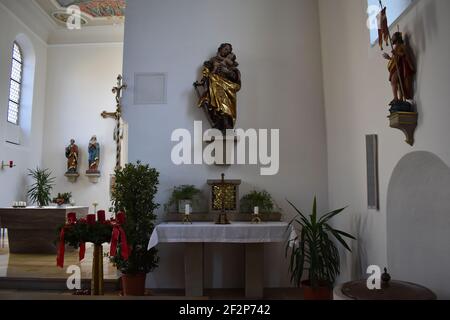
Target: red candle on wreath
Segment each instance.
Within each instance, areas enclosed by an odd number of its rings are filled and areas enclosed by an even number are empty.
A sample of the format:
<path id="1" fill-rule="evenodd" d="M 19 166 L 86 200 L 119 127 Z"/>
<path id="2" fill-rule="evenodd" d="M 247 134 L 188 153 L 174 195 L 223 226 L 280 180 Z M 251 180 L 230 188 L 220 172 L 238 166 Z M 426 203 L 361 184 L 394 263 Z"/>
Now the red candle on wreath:
<path id="1" fill-rule="evenodd" d="M 87 223 L 91 225 L 92 225 L 96 223 L 96 215 L 94 214 L 88 214 L 87 217 Z"/>
<path id="2" fill-rule="evenodd" d="M 68 213 L 68 215 L 67 220 L 69 224 L 73 224 L 77 221 L 76 214 L 77 213 L 72 212 L 70 213 Z"/>
<path id="3" fill-rule="evenodd" d="M 98 222 L 103 223 L 105 223 L 106 219 L 106 212 L 103 210 L 101 210 L 97 212 L 97 218 Z"/>
<path id="4" fill-rule="evenodd" d="M 10 168 L 13 168 L 14 167 L 14 163 L 15 162 L 11 161 L 9 163 Z"/>
<path id="5" fill-rule="evenodd" d="M 121 211 L 116 214 L 116 218 L 117 222 L 121 225 L 125 224 L 126 217 L 124 212 Z"/>

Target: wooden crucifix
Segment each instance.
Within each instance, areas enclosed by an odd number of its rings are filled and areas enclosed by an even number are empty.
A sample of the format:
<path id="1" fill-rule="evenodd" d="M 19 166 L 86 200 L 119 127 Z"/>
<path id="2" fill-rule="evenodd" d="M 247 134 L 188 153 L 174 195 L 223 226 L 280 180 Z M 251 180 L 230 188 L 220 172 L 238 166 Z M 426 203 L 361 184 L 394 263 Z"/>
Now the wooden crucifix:
<path id="1" fill-rule="evenodd" d="M 117 86 L 112 89 L 112 91 L 116 96 L 116 112 L 111 112 L 103 111 L 101 115 L 104 119 L 108 118 L 112 118 L 116 120 L 116 127 L 114 133 L 114 139 L 116 143 L 116 169 L 121 169 L 121 131 L 122 107 L 121 102 L 122 94 L 123 90 L 126 90 L 127 86 L 123 81 L 121 74 L 117 78 Z"/>

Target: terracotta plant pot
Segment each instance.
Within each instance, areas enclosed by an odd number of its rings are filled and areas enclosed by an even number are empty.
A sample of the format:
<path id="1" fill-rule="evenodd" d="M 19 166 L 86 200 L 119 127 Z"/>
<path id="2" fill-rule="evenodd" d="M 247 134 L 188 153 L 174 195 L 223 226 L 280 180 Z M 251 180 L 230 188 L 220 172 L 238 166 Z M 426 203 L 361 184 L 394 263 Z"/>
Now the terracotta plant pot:
<path id="1" fill-rule="evenodd" d="M 144 296 L 145 294 L 145 290 L 146 274 L 138 274 L 136 275 L 122 275 L 122 281 L 123 295 L 126 296 Z"/>
<path id="2" fill-rule="evenodd" d="M 332 296 L 333 292 L 331 287 L 326 283 L 320 283 L 319 287 L 315 288 L 312 287 L 309 280 L 307 281 L 302 281 L 302 287 L 304 290 L 304 299 L 307 300 L 332 300 Z"/>

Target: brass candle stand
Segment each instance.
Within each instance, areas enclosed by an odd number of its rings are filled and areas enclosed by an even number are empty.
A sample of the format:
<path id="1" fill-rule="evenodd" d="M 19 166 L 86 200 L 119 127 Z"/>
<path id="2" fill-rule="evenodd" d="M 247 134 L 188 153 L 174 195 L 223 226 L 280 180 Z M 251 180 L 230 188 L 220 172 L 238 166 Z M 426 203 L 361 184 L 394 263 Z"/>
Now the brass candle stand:
<path id="1" fill-rule="evenodd" d="M 183 224 L 192 224 L 192 222 L 191 218 L 189 214 L 185 214 L 183 220 Z"/>
<path id="2" fill-rule="evenodd" d="M 262 220 L 260 214 L 253 214 L 253 217 L 251 223 L 254 224 L 258 224 L 262 223 Z"/>

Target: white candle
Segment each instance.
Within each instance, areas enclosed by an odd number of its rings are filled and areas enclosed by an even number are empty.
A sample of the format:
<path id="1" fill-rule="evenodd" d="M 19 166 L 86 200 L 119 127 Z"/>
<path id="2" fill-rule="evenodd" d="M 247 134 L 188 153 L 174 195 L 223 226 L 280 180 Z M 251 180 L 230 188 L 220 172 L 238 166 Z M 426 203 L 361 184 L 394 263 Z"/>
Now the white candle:
<path id="1" fill-rule="evenodd" d="M 255 206 L 257 207 L 254 207 L 254 215 L 258 215 L 259 213 L 259 207 Z"/>
<path id="2" fill-rule="evenodd" d="M 185 206 L 185 215 L 190 215 L 190 206 L 191 205 L 187 204 Z"/>

